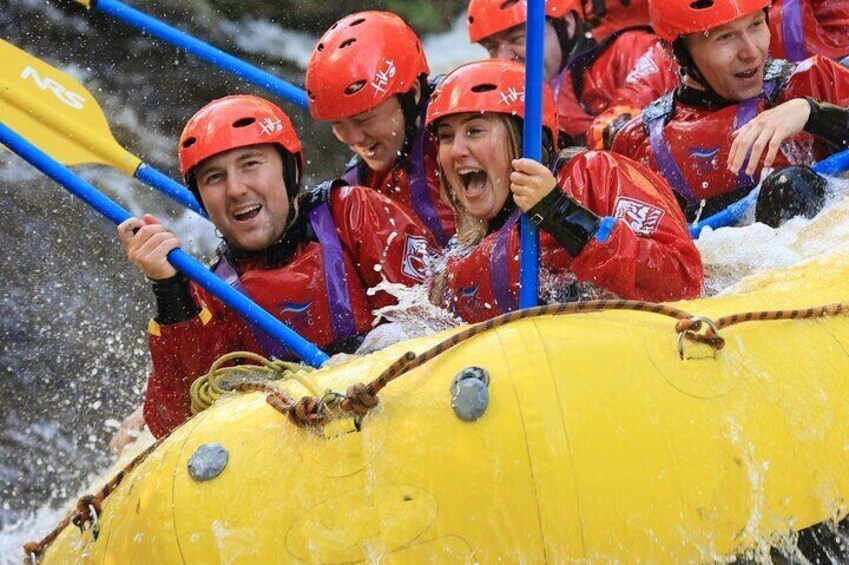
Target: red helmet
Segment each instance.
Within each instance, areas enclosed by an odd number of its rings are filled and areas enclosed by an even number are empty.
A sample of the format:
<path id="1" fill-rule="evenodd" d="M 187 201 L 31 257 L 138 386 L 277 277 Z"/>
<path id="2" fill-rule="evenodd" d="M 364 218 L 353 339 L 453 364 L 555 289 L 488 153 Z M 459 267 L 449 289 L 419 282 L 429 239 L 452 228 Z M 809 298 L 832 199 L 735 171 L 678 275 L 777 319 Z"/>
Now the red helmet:
<path id="1" fill-rule="evenodd" d="M 683 35 L 705 31 L 731 22 L 737 19 L 763 9 L 771 5 L 771 0 L 649 0 L 649 8 L 652 25 L 656 33 L 663 39 L 671 43 Z"/>
<path id="2" fill-rule="evenodd" d="M 527 0 L 470 0 L 468 8 L 468 30 L 471 43 L 476 43 L 487 37 L 527 22 Z M 582 14 L 581 0 L 545 0 L 545 15 L 552 18 L 561 18 L 571 11 Z"/>
<path id="3" fill-rule="evenodd" d="M 298 169 L 293 176 L 295 187 L 286 187 L 291 191 L 296 189 L 300 182 L 300 172 L 303 168 L 303 155 L 300 141 L 288 116 L 276 105 L 262 98 L 249 95 L 234 95 L 212 101 L 197 112 L 187 123 L 181 135 L 178 149 L 181 172 L 188 180 L 192 169 L 200 162 L 221 152 L 241 147 L 270 143 L 280 146 L 295 157 Z"/>
<path id="4" fill-rule="evenodd" d="M 524 118 L 525 106 L 525 69 L 523 65 L 514 61 L 491 59 L 461 66 L 450 73 L 442 80 L 432 95 L 427 111 L 426 122 L 429 128 L 439 119 L 451 115 L 470 112 L 494 112 L 518 116 Z M 542 125 L 550 131 L 556 149 L 559 132 L 558 119 L 553 93 L 549 85 L 543 84 L 543 95 Z"/>
<path id="5" fill-rule="evenodd" d="M 307 68 L 305 84 L 311 114 L 316 120 L 331 121 L 356 115 L 369 110 L 396 94 L 409 92 L 420 75 L 429 73 L 426 58 L 419 39 L 413 30 L 397 15 L 386 12 L 370 11 L 352 14 L 336 22 L 320 39 L 312 54 Z"/>

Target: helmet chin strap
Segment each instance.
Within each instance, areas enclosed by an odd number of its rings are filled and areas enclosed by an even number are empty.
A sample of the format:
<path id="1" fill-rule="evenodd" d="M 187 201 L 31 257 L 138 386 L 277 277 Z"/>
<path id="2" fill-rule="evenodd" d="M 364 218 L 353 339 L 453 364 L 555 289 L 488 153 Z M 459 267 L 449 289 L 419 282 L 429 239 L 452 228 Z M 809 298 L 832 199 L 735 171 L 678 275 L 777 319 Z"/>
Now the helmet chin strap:
<path id="1" fill-rule="evenodd" d="M 714 90 L 701 72 L 684 44 L 684 38 L 680 37 L 672 43 L 673 56 L 680 66 L 680 71 L 682 82 L 685 77 L 697 82 L 705 91 L 713 95 L 719 96 Z"/>
<path id="2" fill-rule="evenodd" d="M 561 52 L 562 57 L 559 73 L 564 69 L 569 60 L 571 54 L 578 42 L 579 38 L 583 32 L 583 25 L 582 20 L 573 13 L 570 13 L 574 21 L 574 28 L 570 29 L 571 26 L 566 22 L 564 18 L 554 18 L 546 17 L 546 19 L 552 26 L 555 32 Z"/>
<path id="3" fill-rule="evenodd" d="M 404 93 L 397 95 L 400 103 L 405 125 L 405 137 L 401 152 L 402 157 L 407 157 L 410 153 L 418 131 L 422 117 L 422 110 L 424 102 L 427 99 L 429 86 L 426 75 L 423 74 L 418 77 L 419 91 L 417 96 L 414 87 Z"/>

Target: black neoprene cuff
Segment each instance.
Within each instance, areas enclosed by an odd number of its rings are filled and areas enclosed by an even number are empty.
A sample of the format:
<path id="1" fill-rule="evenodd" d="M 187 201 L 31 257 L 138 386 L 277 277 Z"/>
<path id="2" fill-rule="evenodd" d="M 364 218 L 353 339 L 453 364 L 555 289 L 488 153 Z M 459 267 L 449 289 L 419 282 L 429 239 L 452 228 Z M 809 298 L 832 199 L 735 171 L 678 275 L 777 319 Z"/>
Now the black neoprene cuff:
<path id="1" fill-rule="evenodd" d="M 577 256 L 583 249 L 599 228 L 600 218 L 595 214 L 581 205 L 561 189 L 559 185 L 555 185 L 554 189 L 528 211 L 527 215 L 532 222 L 549 233 L 568 250 L 572 257 Z"/>
<path id="2" fill-rule="evenodd" d="M 190 292 L 189 279 L 182 272 L 167 279 L 151 281 L 154 294 L 156 298 L 157 309 L 156 322 L 163 325 L 172 324 L 187 320 L 198 314 L 200 310 Z"/>
<path id="3" fill-rule="evenodd" d="M 817 136 L 841 148 L 849 147 L 849 109 L 834 105 L 827 102 L 818 101 L 810 97 L 805 97 L 810 107 L 810 116 L 803 130 Z"/>

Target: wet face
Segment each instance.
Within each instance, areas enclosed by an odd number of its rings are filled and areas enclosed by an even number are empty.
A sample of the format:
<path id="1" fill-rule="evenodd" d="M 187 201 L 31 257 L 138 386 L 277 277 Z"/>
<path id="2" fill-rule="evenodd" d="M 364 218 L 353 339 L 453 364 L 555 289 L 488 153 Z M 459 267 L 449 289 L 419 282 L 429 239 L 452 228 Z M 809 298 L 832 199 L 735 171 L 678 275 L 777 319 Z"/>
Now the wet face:
<path id="1" fill-rule="evenodd" d="M 770 33 L 762 10 L 729 23 L 712 29 L 705 33 L 691 34 L 684 38 L 686 48 L 702 75 L 713 90 L 725 99 L 733 101 L 742 101 L 759 95 L 763 86 L 763 75 L 770 39 Z"/>
<path id="2" fill-rule="evenodd" d="M 525 63 L 526 35 L 525 25 L 523 24 L 492 35 L 481 40 L 479 44 L 486 49 L 490 58 L 513 60 Z M 550 21 L 546 19 L 545 24 L 544 47 L 544 79 L 549 81 L 556 77 L 562 67 L 563 57 L 556 33 Z"/>
<path id="3" fill-rule="evenodd" d="M 332 130 L 336 137 L 364 160 L 368 167 L 375 171 L 384 171 L 393 165 L 398 158 L 403 148 L 405 135 L 405 120 L 398 96 L 392 96 L 370 110 L 342 120 L 332 122 Z"/>
<path id="4" fill-rule="evenodd" d="M 478 219 L 487 220 L 494 218 L 504 206 L 509 194 L 509 176 L 512 171 L 510 149 L 507 126 L 504 118 L 496 114 L 484 113 L 464 113 L 445 117 L 438 121 L 436 131 L 438 142 L 438 158 L 441 171 L 452 194 L 463 208 Z"/>
<path id="5" fill-rule="evenodd" d="M 283 164 L 281 156 L 274 145 L 267 144 L 234 149 L 220 153 L 201 162 L 193 171 L 202 201 L 213 223 L 231 245 L 247 251 L 261 251 L 281 237 L 284 231 L 289 210 L 287 191 L 283 178 Z"/>

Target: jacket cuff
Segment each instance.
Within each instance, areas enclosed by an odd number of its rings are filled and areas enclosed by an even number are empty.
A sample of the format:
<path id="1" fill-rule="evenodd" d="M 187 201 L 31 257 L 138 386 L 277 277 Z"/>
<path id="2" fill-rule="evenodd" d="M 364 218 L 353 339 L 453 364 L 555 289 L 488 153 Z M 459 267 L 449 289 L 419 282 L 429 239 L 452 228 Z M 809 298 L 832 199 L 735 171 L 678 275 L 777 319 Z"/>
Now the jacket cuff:
<path id="1" fill-rule="evenodd" d="M 599 229 L 601 222 L 599 216 L 582 206 L 570 196 L 565 193 L 559 185 L 555 185 L 553 190 L 526 213 L 532 222 L 549 233 L 562 245 L 566 248 L 572 257 L 577 256 Z"/>
<path id="2" fill-rule="evenodd" d="M 810 134 L 815 135 L 833 144 L 842 148 L 849 146 L 849 109 L 840 107 L 826 102 L 818 101 L 811 97 L 805 97 L 810 107 L 810 115 L 803 129 Z"/>
<path id="3" fill-rule="evenodd" d="M 156 298 L 157 308 L 156 322 L 164 325 L 173 324 L 187 320 L 198 314 L 200 310 L 190 292 L 189 279 L 183 273 L 179 273 L 173 277 L 166 279 L 152 281 L 153 292 Z"/>

